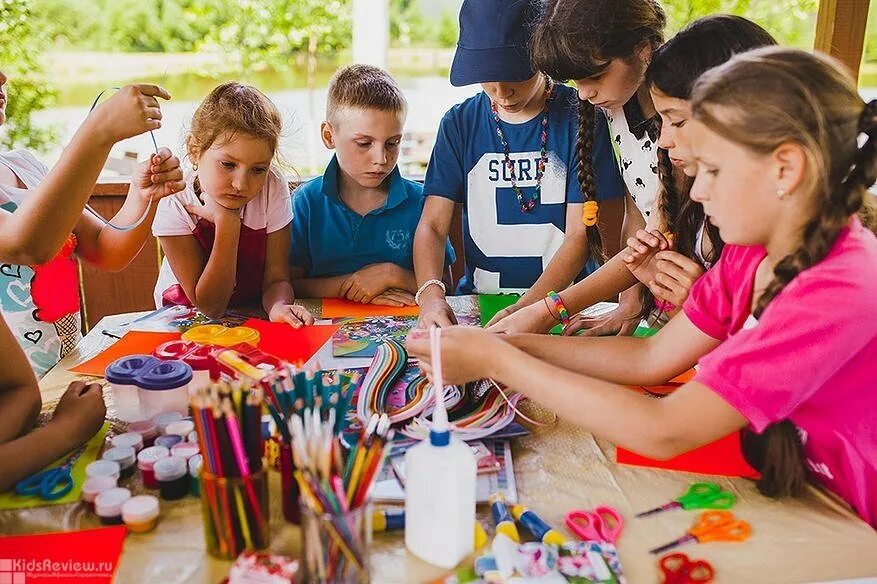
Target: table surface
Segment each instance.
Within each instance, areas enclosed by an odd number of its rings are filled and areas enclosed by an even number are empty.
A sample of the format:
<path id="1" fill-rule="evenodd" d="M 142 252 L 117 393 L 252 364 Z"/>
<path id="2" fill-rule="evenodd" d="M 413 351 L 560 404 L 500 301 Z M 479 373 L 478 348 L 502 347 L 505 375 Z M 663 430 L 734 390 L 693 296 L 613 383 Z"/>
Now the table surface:
<path id="1" fill-rule="evenodd" d="M 737 495 L 735 514 L 751 523 L 754 532 L 747 542 L 698 544 L 681 549 L 690 556 L 708 560 L 716 569 L 716 582 L 813 582 L 877 576 L 877 533 L 834 498 L 812 487 L 803 499 L 777 501 L 760 496 L 751 480 L 709 477 L 616 464 L 613 446 L 566 422 L 560 421 L 547 428 L 536 428 L 531 435 L 514 440 L 513 453 L 519 500 L 564 533 L 563 518 L 568 510 L 606 504 L 616 507 L 627 520 L 618 547 L 625 574 L 631 583 L 660 581 L 656 560 L 647 550 L 682 536 L 695 518 L 695 514 L 678 510 L 647 519 L 633 519 L 634 514 L 674 499 L 696 480 L 711 479 Z M 159 526 L 149 534 L 128 534 L 117 573 L 117 582 L 218 582 L 227 575 L 230 563 L 206 556 L 201 526 L 200 501 L 192 496 L 178 502 L 163 502 Z M 375 534 L 370 558 L 372 581 L 381 583 L 426 582 L 447 574 L 407 554 L 401 534 Z M 35 533 L 96 527 L 100 524 L 79 503 L 0 512 L 0 534 Z M 75 351 L 58 364 L 40 383 L 45 404 L 57 399 L 74 376 L 66 369 L 114 342 L 101 331 L 129 321 L 132 315 L 118 315 L 103 319 L 80 343 Z M 299 551 L 299 528 L 284 523 L 280 511 L 278 473 L 271 472 L 271 551 L 296 556 Z M 473 298 L 459 298 L 454 307 L 458 312 L 478 310 Z M 547 411 L 530 402 L 528 412 L 543 419 L 551 418 Z M 109 416 L 113 414 L 111 395 L 105 391 Z M 479 508 L 479 516 L 487 526 L 487 509 Z M 135 477 L 132 491 L 146 492 Z M 301 302 L 318 313 L 319 303 Z"/>

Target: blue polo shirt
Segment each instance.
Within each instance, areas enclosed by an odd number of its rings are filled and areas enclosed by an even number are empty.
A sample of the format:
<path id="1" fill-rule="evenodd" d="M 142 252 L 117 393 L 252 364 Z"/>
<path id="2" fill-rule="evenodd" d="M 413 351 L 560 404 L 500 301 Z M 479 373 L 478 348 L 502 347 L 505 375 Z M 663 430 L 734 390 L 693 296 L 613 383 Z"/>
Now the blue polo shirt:
<path id="1" fill-rule="evenodd" d="M 290 262 L 293 266 L 307 269 L 307 277 L 330 277 L 352 273 L 371 264 L 391 262 L 413 272 L 413 244 L 414 234 L 421 215 L 424 201 L 422 184 L 402 178 L 397 166 L 391 173 L 386 204 L 362 216 L 348 208 L 338 197 L 338 158 L 333 156 L 324 174 L 299 186 L 292 199 L 293 213 Z M 452 264 L 456 258 L 449 240 L 446 244 L 446 265 Z"/>

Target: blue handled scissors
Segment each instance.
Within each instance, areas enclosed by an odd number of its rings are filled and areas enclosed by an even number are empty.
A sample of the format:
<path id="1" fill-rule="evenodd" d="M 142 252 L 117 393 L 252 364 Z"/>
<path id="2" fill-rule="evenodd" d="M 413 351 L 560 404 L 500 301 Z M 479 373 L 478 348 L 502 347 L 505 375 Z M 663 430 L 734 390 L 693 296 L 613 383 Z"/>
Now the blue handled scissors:
<path id="1" fill-rule="evenodd" d="M 573 510 L 566 515 L 565 522 L 568 529 L 583 541 L 595 541 L 616 544 L 623 529 L 623 519 L 616 509 L 608 506 L 598 506 L 591 510 Z"/>
<path id="2" fill-rule="evenodd" d="M 71 491 L 75 483 L 72 474 L 72 469 L 75 463 L 85 450 L 87 445 L 83 445 L 70 456 L 65 463 L 60 466 L 42 470 L 16 484 L 15 493 L 22 496 L 37 496 L 46 501 L 54 501 L 64 496 Z"/>

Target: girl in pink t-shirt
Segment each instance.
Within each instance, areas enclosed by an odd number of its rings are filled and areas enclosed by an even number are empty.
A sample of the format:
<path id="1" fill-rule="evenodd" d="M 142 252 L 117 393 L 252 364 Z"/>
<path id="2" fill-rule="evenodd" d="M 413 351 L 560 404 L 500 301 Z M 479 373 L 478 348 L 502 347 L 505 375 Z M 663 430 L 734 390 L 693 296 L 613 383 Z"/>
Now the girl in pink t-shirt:
<path id="1" fill-rule="evenodd" d="M 720 261 L 694 285 L 683 310 L 651 338 L 568 338 L 531 335 L 501 336 L 463 326 L 442 331 L 445 380 L 452 383 L 487 377 L 512 386 L 545 404 L 597 435 L 652 458 L 669 458 L 744 428 L 762 436 L 767 444 L 752 458 L 761 471 L 760 490 L 772 496 L 799 494 L 812 479 L 844 498 L 866 522 L 877 527 L 877 394 L 874 390 L 877 355 L 877 240 L 855 214 L 868 202 L 866 188 L 877 180 L 877 100 L 864 105 L 851 78 L 830 58 L 792 49 L 766 48 L 741 54 L 700 77 L 692 93 L 691 146 L 698 164 L 691 195 L 726 242 Z M 699 362 L 696 378 L 660 401 L 619 390 L 619 384 L 655 385 L 673 377 Z M 407 344 L 429 375 L 429 343 L 425 335 L 413 335 Z"/>
<path id="2" fill-rule="evenodd" d="M 288 257 L 292 215 L 288 184 L 282 173 L 273 166 L 282 125 L 280 114 L 272 102 L 255 88 L 235 83 L 225 83 L 214 89 L 196 110 L 186 145 L 195 173 L 186 178 L 187 189 L 161 201 L 153 225 L 153 233 L 159 240 L 165 255 L 155 290 L 156 305 L 178 304 L 194 306 L 209 316 L 221 316 L 230 305 L 261 304 L 272 321 L 286 322 L 297 328 L 315 321 L 305 308 L 293 305 L 294 295 L 289 279 Z"/>

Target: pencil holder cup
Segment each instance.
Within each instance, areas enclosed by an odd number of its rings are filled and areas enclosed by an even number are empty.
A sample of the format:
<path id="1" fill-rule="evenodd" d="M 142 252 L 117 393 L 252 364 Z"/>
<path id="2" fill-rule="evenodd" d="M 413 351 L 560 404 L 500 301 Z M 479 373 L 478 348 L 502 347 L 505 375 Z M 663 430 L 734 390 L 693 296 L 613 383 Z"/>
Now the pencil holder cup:
<path id="1" fill-rule="evenodd" d="M 299 484 L 294 477 L 295 470 L 292 458 L 290 444 L 286 442 L 281 442 L 279 447 L 280 449 L 279 461 L 281 476 L 281 485 L 282 507 L 283 515 L 286 521 L 299 526 L 301 522 L 300 504 L 299 500 L 300 494 Z"/>
<path id="2" fill-rule="evenodd" d="M 317 514 L 305 503 L 301 504 L 302 536 L 303 547 L 302 562 L 304 569 L 304 582 L 313 584 L 336 583 L 368 583 L 370 579 L 368 552 L 372 534 L 372 505 L 368 502 L 346 513 L 336 514 Z"/>
<path id="3" fill-rule="evenodd" d="M 201 491 L 202 515 L 207 552 L 212 556 L 220 559 L 233 560 L 244 550 L 261 550 L 269 545 L 269 518 L 267 482 L 264 471 L 255 472 L 249 477 L 218 477 L 210 473 L 204 467 L 201 477 Z"/>

